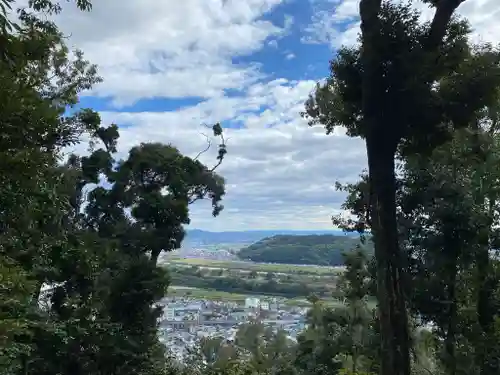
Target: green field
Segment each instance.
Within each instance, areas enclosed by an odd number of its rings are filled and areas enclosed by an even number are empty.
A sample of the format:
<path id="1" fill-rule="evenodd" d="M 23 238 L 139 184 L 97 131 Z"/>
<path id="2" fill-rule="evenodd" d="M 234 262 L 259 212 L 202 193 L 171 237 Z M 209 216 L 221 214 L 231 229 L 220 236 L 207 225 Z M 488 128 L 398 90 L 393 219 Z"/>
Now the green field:
<path id="1" fill-rule="evenodd" d="M 221 291 L 204 289 L 183 287 L 181 286 L 169 286 L 167 294 L 167 297 L 189 297 L 197 299 L 204 299 L 218 301 L 228 301 L 242 303 L 247 297 L 268 298 L 271 296 L 248 294 L 241 294 L 225 292 Z M 288 305 L 306 306 L 310 304 L 307 300 L 299 298 L 289 299 L 281 297 L 276 298 Z"/>
<path id="2" fill-rule="evenodd" d="M 264 298 L 268 298 L 271 296 L 230 293 L 221 291 L 195 288 L 191 288 L 179 286 L 170 286 L 167 293 L 167 297 L 189 297 L 197 299 L 204 299 L 216 301 L 227 301 L 240 303 L 244 303 L 245 298 L 252 296 L 253 297 Z M 309 306 L 311 303 L 304 298 L 288 298 L 277 297 L 278 300 L 290 306 Z M 332 307 L 338 307 L 342 306 L 342 302 L 337 299 L 331 298 L 327 299 L 324 299 L 325 304 Z M 376 304 L 375 300 L 370 300 L 369 305 L 370 307 L 375 308 Z"/>
<path id="3" fill-rule="evenodd" d="M 213 290 L 207 290 L 195 288 L 190 288 L 178 286 L 169 286 L 167 293 L 167 297 L 179 296 L 180 297 L 189 297 L 199 299 L 204 299 L 218 301 L 222 301 L 243 302 L 249 295 L 230 293 L 221 291 Z"/>
<path id="4" fill-rule="evenodd" d="M 167 261 L 172 264 L 185 265 L 204 267 L 227 269 L 237 269 L 245 271 L 284 273 L 297 273 L 321 275 L 335 275 L 341 273 L 341 269 L 334 267 L 312 266 L 303 266 L 287 264 L 269 264 L 238 261 L 222 261 L 206 259 L 192 258 L 176 258 L 172 257 Z"/>
<path id="5" fill-rule="evenodd" d="M 242 302 L 249 297 L 255 297 L 263 299 L 274 297 L 273 295 L 253 294 L 232 293 L 210 289 L 204 289 L 188 287 L 178 286 L 173 285 L 168 287 L 167 297 L 179 296 L 219 301 L 223 301 Z M 300 298 L 294 299 L 289 299 L 277 296 L 275 298 L 288 304 L 296 305 L 303 304 L 303 302 Z M 305 304 L 309 304 L 306 300 Z"/>
<path id="6" fill-rule="evenodd" d="M 205 289 L 177 286 L 169 286 L 167 294 L 167 297 L 179 296 L 180 297 L 187 297 L 211 300 L 216 301 L 227 301 L 243 303 L 246 298 L 251 297 L 255 297 L 263 299 L 272 297 L 274 296 L 269 295 L 249 294 L 245 294 L 233 293 L 209 289 Z M 292 299 L 288 299 L 281 297 L 276 297 L 277 299 L 282 301 L 286 303 L 290 303 L 296 305 L 300 304 L 300 300 L 298 298 L 295 304 Z"/>

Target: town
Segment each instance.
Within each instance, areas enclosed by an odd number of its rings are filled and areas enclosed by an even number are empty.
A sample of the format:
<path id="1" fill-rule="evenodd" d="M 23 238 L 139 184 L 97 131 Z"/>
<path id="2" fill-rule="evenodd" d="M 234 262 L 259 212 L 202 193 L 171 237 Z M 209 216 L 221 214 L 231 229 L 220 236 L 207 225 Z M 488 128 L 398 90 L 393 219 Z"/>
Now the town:
<path id="1" fill-rule="evenodd" d="M 305 327 L 305 317 L 308 309 L 304 307 L 286 305 L 278 298 L 263 299 L 255 297 L 247 297 L 243 303 L 205 300 L 185 297 L 169 297 L 161 300 L 158 305 L 162 307 L 163 313 L 160 319 L 160 339 L 169 349 L 174 356 L 181 360 L 191 348 L 195 347 L 202 337 L 221 337 L 228 342 L 234 341 L 236 333 L 240 325 L 252 322 L 259 322 L 266 326 L 285 331 L 290 339 L 296 341 L 296 337 Z"/>

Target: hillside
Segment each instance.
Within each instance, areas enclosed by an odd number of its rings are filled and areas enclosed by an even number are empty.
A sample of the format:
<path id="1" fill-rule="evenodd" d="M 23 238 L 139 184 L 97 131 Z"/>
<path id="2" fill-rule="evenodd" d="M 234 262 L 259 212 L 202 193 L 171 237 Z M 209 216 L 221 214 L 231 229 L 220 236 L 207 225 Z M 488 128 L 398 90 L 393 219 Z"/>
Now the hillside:
<path id="1" fill-rule="evenodd" d="M 341 235 L 342 231 L 323 231 L 319 230 L 315 231 L 304 231 L 282 230 L 259 230 L 237 231 L 231 231 L 213 232 L 196 229 L 188 229 L 183 243 L 184 246 L 195 245 L 214 245 L 227 243 L 238 244 L 251 244 L 264 238 L 279 235 L 309 235 L 330 234 Z"/>
<path id="2" fill-rule="evenodd" d="M 359 239 L 350 236 L 342 235 L 322 234 L 324 235 L 305 235 L 301 236 L 293 235 L 278 235 L 265 238 L 255 243 L 240 250 L 238 256 L 242 259 L 258 262 L 296 264 L 303 264 L 336 266 L 343 265 L 343 261 L 342 252 L 353 249 L 359 243 Z"/>

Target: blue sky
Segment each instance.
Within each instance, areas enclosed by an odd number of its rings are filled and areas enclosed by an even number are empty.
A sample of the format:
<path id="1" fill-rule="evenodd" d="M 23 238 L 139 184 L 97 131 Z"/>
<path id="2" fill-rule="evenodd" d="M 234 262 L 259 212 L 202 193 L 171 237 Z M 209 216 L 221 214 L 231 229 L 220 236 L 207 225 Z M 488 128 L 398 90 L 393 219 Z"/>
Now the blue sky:
<path id="1" fill-rule="evenodd" d="M 192 227 L 211 230 L 280 229 L 331 229 L 331 215 L 339 213 L 343 196 L 333 189 L 335 181 L 354 181 L 366 165 L 364 145 L 360 140 L 347 138 L 341 130 L 327 137 L 321 128 L 309 128 L 299 114 L 316 82 L 328 75 L 328 65 L 339 45 L 355 45 L 358 31 L 358 0 L 184 0 L 180 2 L 151 0 L 95 0 L 92 13 L 80 13 L 68 4 L 56 21 L 67 35 L 71 46 L 83 50 L 87 58 L 98 66 L 104 81 L 82 96 L 80 106 L 98 109 L 104 122 L 118 124 L 122 130 L 118 150 L 123 156 L 137 143 L 156 141 L 175 144 L 182 152 L 193 156 L 206 146 L 202 124 L 221 122 L 225 128 L 229 153 L 219 171 L 227 180 L 226 208 L 218 218 L 212 218 L 207 203 L 191 207 Z M 462 14 L 468 16 L 479 37 L 499 42 L 500 28 L 496 15 L 500 10 L 498 0 L 469 0 L 459 9 Z M 203 161 L 209 165 L 215 163 L 215 151 L 205 154 Z M 433 13 L 416 2 L 416 6 L 424 11 L 423 20 Z M 86 147 L 82 145 L 74 151 L 84 153 Z"/>

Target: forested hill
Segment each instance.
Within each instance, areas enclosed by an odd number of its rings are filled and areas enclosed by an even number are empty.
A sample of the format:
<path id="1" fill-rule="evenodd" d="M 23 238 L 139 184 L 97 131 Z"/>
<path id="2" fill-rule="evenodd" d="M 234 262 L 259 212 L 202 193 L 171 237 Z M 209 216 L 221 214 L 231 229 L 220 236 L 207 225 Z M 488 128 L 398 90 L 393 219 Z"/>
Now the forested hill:
<path id="1" fill-rule="evenodd" d="M 343 265 L 342 251 L 350 250 L 360 243 L 359 239 L 344 235 L 306 235 L 302 236 L 290 235 L 275 235 L 277 236 L 268 237 L 240 250 L 238 256 L 242 259 L 260 262 L 294 264 L 303 264 L 326 265 L 332 266 Z M 367 251 L 372 251 L 367 247 Z"/>
<path id="2" fill-rule="evenodd" d="M 196 229 L 189 230 L 186 230 L 186 235 L 183 241 L 183 246 L 222 244 L 220 243 L 244 244 L 249 245 L 264 238 L 279 235 L 297 236 L 298 235 L 322 235 L 326 234 L 335 235 L 339 235 L 344 234 L 339 230 L 322 231 L 290 230 L 258 230 L 236 231 L 232 231 L 214 232 Z"/>

